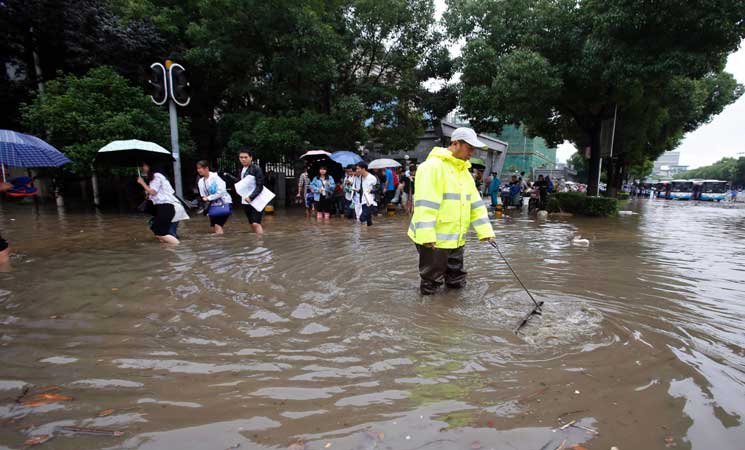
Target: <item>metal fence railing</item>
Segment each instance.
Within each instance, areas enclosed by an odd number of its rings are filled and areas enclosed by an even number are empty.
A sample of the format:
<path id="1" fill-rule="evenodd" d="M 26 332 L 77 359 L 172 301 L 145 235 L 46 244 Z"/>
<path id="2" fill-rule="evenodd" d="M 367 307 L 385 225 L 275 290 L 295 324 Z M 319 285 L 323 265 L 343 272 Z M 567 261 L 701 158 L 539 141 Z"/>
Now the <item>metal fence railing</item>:
<path id="1" fill-rule="evenodd" d="M 279 161 L 263 162 L 259 160 L 256 161 L 265 173 L 273 171 L 277 174 L 281 173 L 285 175 L 286 178 L 295 178 L 295 171 L 294 164 L 283 157 Z M 232 174 L 238 173 L 240 168 L 240 163 L 233 158 L 221 157 L 217 159 L 218 169 L 223 172 L 228 172 Z"/>

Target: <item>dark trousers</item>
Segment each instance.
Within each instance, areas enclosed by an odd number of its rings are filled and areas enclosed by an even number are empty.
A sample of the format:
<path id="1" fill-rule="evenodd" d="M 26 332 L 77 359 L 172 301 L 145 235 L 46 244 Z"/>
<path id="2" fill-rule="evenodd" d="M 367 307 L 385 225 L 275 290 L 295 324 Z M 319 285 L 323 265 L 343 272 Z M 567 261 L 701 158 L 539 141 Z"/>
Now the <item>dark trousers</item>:
<path id="1" fill-rule="evenodd" d="M 374 207 L 370 205 L 362 205 L 362 212 L 359 219 L 361 223 L 367 223 L 368 226 L 371 226 L 373 224 L 372 219 L 372 217 L 374 213 Z"/>
<path id="2" fill-rule="evenodd" d="M 350 200 L 346 200 L 345 198 L 344 207 L 344 214 L 346 218 L 351 219 L 355 218 L 355 211 L 353 202 Z"/>
<path id="3" fill-rule="evenodd" d="M 343 197 L 334 197 L 334 203 L 335 209 L 334 213 L 340 216 L 342 216 L 345 212 L 346 199 Z"/>
<path id="4" fill-rule="evenodd" d="M 322 213 L 331 213 L 333 208 L 333 202 L 332 198 L 328 197 L 321 196 L 319 201 L 317 203 L 317 212 Z"/>
<path id="5" fill-rule="evenodd" d="M 466 284 L 466 278 L 467 272 L 463 271 L 464 261 L 464 246 L 454 249 L 447 249 L 433 248 L 417 245 L 417 250 L 419 254 L 419 269 L 421 280 L 420 290 L 423 295 L 432 295 L 438 287 L 442 285 L 444 281 L 447 286 L 451 288 L 463 288 Z"/>
<path id="6" fill-rule="evenodd" d="M 390 190 L 385 192 L 384 201 L 385 199 L 385 205 L 386 205 L 392 202 L 392 200 L 395 196 L 395 190 Z"/>

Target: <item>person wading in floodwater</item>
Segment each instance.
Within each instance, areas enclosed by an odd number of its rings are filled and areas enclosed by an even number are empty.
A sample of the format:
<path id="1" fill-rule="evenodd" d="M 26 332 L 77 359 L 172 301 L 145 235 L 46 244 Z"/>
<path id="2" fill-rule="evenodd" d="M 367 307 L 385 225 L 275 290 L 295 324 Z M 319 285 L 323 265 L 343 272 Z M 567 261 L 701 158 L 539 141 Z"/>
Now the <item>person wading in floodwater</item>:
<path id="1" fill-rule="evenodd" d="M 168 244 L 179 244 L 177 232 L 178 221 L 190 219 L 179 200 L 175 195 L 175 191 L 165 175 L 165 169 L 146 163 L 142 163 L 141 172 L 147 179 L 147 181 L 140 176 L 137 181 L 144 189 L 152 206 L 150 210 L 153 216 L 151 230 L 160 242 Z"/>
<path id="2" fill-rule="evenodd" d="M 425 162 L 419 165 L 415 183 L 414 210 L 408 233 L 416 245 L 419 254 L 420 290 L 423 295 L 432 295 L 443 282 L 450 288 L 459 289 L 466 285 L 466 273 L 463 268 L 465 236 L 472 225 L 481 241 L 493 241 L 495 236 L 487 211 L 469 171 L 471 165 L 469 161 L 477 148 L 486 148 L 472 129 L 461 127 L 452 132 L 450 148 L 434 147 Z"/>
<path id="3" fill-rule="evenodd" d="M 262 221 L 263 217 L 263 211 L 258 211 L 249 205 L 263 190 L 264 177 L 260 167 L 253 163 L 254 156 L 252 150 L 244 149 L 239 152 L 239 160 L 242 166 L 239 176 L 240 180 L 249 175 L 255 177 L 255 189 L 249 196 L 241 200 L 245 214 L 254 232 L 258 235 L 263 235 Z"/>
<path id="4" fill-rule="evenodd" d="M 6 240 L 5 241 L 0 234 L 0 265 L 7 263 L 10 257 L 9 245 Z M 0 185 L 0 193 L 10 190 L 14 186 L 11 184 L 3 181 Z M 0 165 L 0 172 L 5 169 Z"/>
<path id="5" fill-rule="evenodd" d="M 223 229 L 232 212 L 232 199 L 227 190 L 226 184 L 218 174 L 210 171 L 209 163 L 205 160 L 200 160 L 196 166 L 200 178 L 197 183 L 200 196 L 205 203 L 210 221 L 210 226 L 213 230 L 215 234 L 224 234 Z M 212 209 L 213 205 L 216 208 Z"/>

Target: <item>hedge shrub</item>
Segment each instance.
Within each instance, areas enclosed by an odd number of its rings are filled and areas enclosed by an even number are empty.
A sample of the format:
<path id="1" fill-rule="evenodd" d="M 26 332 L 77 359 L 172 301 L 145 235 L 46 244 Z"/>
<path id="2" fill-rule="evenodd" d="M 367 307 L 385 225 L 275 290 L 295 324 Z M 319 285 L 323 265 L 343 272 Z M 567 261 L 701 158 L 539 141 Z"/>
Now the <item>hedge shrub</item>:
<path id="1" fill-rule="evenodd" d="M 598 217 L 604 217 L 616 215 L 618 211 L 618 200 L 614 198 L 598 197 L 586 197 L 587 200 L 585 206 L 584 215 Z"/>
<path id="2" fill-rule="evenodd" d="M 605 217 L 615 215 L 618 210 L 618 200 L 614 198 L 598 197 L 590 197 L 583 193 L 575 192 L 553 193 L 549 198 L 547 208 L 549 212 L 561 212 L 596 217 Z"/>
<path id="3" fill-rule="evenodd" d="M 626 192 L 619 192 L 617 195 L 618 200 L 624 201 L 630 199 L 630 193 Z"/>

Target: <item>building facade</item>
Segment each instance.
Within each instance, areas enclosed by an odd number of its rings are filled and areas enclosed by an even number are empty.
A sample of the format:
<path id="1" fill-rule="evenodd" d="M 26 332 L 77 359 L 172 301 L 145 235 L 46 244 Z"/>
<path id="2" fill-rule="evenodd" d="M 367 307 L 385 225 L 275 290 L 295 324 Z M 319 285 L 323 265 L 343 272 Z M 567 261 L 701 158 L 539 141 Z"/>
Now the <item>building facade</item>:
<path id="1" fill-rule="evenodd" d="M 673 178 L 682 173 L 688 171 L 688 165 L 680 165 L 680 151 L 671 151 L 663 154 L 654 162 L 654 166 L 652 174 L 653 178 L 663 179 L 668 178 Z"/>
<path id="2" fill-rule="evenodd" d="M 380 146 L 367 144 L 366 149 L 366 159 L 391 158 L 403 163 L 421 164 L 435 146 L 448 146 L 453 131 L 460 126 L 443 120 L 439 127 L 426 130 L 425 134 L 421 136 L 418 145 L 410 151 L 387 152 Z M 488 174 L 492 172 L 503 173 L 505 159 L 507 155 L 508 145 L 492 136 L 484 134 L 478 134 L 479 139 L 487 145 L 487 149 L 477 149 L 473 157 L 482 159 L 485 163 L 484 173 Z"/>
<path id="3" fill-rule="evenodd" d="M 556 164 L 556 148 L 549 148 L 545 140 L 539 137 L 531 138 L 526 135 L 523 127 L 509 125 L 504 127 L 498 139 L 508 143 L 508 150 L 504 166 L 505 172 L 513 173 L 518 172 L 525 172 L 529 177 L 533 178 L 534 172 L 539 169 L 548 170 L 554 169 Z"/>

